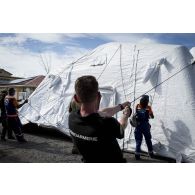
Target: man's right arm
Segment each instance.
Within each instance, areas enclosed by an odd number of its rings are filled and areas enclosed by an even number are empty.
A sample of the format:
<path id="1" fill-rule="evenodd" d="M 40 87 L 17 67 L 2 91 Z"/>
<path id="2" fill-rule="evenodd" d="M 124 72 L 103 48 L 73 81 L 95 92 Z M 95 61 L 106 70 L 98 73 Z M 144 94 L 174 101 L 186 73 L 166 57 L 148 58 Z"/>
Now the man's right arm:
<path id="1" fill-rule="evenodd" d="M 126 101 L 128 102 L 125 102 L 116 106 L 105 108 L 101 110 L 98 112 L 101 116 L 108 117 L 112 117 L 113 116 L 118 112 L 122 110 L 121 108 L 125 108 L 126 106 L 130 106 L 131 105 L 130 102 Z"/>
<path id="2" fill-rule="evenodd" d="M 127 126 L 128 122 L 128 118 L 131 116 L 132 110 L 129 106 L 126 106 L 123 112 L 123 114 L 119 121 L 119 122 L 121 126 L 120 131 L 121 129 L 121 134 L 124 134 L 124 131 Z"/>
<path id="3" fill-rule="evenodd" d="M 125 138 L 124 137 L 124 131 L 127 126 L 128 122 L 128 119 L 131 113 L 131 109 L 129 107 L 125 107 L 125 109 L 124 109 L 122 117 L 118 120 L 112 117 L 108 117 L 108 119 L 106 116 L 105 120 L 107 121 L 106 129 L 108 129 L 108 134 L 113 136 L 119 139 Z"/>

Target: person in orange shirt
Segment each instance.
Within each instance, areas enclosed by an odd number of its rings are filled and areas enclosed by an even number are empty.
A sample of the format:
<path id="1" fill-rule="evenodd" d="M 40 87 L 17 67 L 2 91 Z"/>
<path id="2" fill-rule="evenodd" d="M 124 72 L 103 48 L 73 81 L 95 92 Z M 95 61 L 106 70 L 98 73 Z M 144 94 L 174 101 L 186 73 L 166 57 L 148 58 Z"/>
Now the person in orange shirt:
<path id="1" fill-rule="evenodd" d="M 152 138 L 150 130 L 151 126 L 149 123 L 149 119 L 152 118 L 154 118 L 154 115 L 151 106 L 148 105 L 149 101 L 149 96 L 147 95 L 143 95 L 140 100 L 140 102 L 136 107 L 136 116 L 137 126 L 136 126 L 134 134 L 136 142 L 135 156 L 136 160 L 139 160 L 140 158 L 141 146 L 143 137 L 144 135 L 145 139 L 148 149 L 149 156 L 152 158 L 154 156 L 153 153 L 153 148 L 151 138 Z"/>
<path id="2" fill-rule="evenodd" d="M 22 132 L 22 125 L 20 120 L 18 116 L 18 111 L 17 109 L 24 105 L 26 102 L 27 104 L 27 100 L 24 101 L 24 103 L 19 105 L 15 97 L 14 98 L 15 93 L 15 89 L 14 88 L 10 88 L 8 92 L 8 95 L 6 96 L 4 101 L 6 112 L 8 124 L 8 127 L 12 130 L 13 130 L 18 141 L 19 142 L 27 142 L 24 138 L 24 136 Z"/>

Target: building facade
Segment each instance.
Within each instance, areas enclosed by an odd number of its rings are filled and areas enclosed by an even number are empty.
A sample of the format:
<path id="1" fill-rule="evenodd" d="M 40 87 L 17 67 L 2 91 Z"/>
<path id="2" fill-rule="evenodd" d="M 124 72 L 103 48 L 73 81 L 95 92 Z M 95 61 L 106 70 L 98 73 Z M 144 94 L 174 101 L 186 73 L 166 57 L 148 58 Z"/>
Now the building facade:
<path id="1" fill-rule="evenodd" d="M 46 76 L 41 75 L 33 77 L 27 78 L 25 78 L 13 77 L 11 73 L 8 72 L 3 69 L 0 69 L 0 91 L 7 90 L 10 88 L 14 88 L 16 91 L 16 95 L 15 95 L 17 100 L 24 100 L 28 98 L 38 86 L 42 81 L 45 77 Z"/>

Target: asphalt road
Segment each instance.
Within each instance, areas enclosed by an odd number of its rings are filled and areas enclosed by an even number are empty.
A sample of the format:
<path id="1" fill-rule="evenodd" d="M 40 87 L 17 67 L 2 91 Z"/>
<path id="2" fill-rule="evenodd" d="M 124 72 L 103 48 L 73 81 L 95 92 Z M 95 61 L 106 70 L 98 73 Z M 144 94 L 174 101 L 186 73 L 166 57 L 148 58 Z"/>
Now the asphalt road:
<path id="1" fill-rule="evenodd" d="M 72 143 L 70 138 L 57 131 L 54 129 L 39 128 L 35 126 L 27 126 L 25 129 L 25 137 L 29 142 L 23 144 L 19 143 L 15 140 L 0 141 L 0 162 L 3 163 L 81 163 L 81 155 L 76 155 L 71 153 L 72 147 Z M 155 159 L 149 158 L 147 154 L 142 154 L 142 160 L 138 161 L 134 160 L 134 155 L 131 153 L 124 153 L 124 156 L 127 160 L 127 162 L 138 163 L 160 163 L 175 162 L 168 159 L 161 158 Z M 1 131 L 1 126 L 0 129 Z"/>

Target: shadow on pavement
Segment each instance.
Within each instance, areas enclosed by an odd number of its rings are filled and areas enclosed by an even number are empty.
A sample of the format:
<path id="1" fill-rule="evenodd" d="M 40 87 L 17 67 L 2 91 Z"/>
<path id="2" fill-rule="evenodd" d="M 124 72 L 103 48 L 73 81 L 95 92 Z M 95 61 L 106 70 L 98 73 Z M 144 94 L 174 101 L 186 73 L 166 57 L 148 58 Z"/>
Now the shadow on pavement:
<path id="1" fill-rule="evenodd" d="M 24 124 L 23 129 L 24 133 L 35 135 L 37 135 L 41 137 L 48 138 L 63 140 L 72 142 L 71 141 L 71 138 L 59 131 L 58 129 L 46 127 L 38 126 L 37 124 L 31 123 L 29 123 L 25 125 Z"/>

